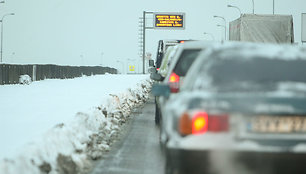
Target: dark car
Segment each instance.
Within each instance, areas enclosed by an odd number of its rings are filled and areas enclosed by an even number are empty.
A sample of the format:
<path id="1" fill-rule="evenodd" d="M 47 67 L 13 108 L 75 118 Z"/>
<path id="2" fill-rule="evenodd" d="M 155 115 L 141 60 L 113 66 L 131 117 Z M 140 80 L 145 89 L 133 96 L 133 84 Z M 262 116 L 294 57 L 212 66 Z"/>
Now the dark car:
<path id="1" fill-rule="evenodd" d="M 187 74 L 180 93 L 171 96 L 164 107 L 163 114 L 163 119 L 167 119 L 167 124 L 163 124 L 163 134 L 168 138 L 165 143 L 167 155 L 166 168 L 166 174 L 178 173 L 193 174 L 197 173 L 252 174 L 278 174 L 285 173 L 289 174 L 306 173 L 304 165 L 306 161 L 306 49 L 293 46 L 281 46 L 232 43 L 210 49 L 201 55 L 194 63 Z M 160 91 L 163 96 L 168 92 Z"/>

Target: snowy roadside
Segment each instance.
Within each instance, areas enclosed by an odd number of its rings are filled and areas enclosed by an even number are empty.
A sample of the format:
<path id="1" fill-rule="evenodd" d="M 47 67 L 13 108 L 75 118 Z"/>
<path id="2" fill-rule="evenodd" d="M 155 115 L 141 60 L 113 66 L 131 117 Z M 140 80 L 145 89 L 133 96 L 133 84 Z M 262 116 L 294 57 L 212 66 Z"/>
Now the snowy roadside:
<path id="1" fill-rule="evenodd" d="M 122 125 L 125 123 L 133 109 L 143 104 L 148 98 L 151 86 L 151 82 L 148 77 L 147 77 L 132 88 L 129 88 L 124 91 L 117 93 L 110 93 L 108 98 L 98 106 L 76 113 L 72 120 L 64 123 L 60 123 L 56 125 L 43 134 L 44 135 L 24 147 L 22 152 L 12 159 L 0 159 L 0 174 L 18 174 L 22 173 L 37 174 L 45 173 L 54 174 L 61 174 L 65 173 L 70 174 L 77 174 L 87 170 L 90 165 L 90 160 L 100 158 L 103 154 L 103 152 L 108 150 L 113 138 L 120 130 Z"/>

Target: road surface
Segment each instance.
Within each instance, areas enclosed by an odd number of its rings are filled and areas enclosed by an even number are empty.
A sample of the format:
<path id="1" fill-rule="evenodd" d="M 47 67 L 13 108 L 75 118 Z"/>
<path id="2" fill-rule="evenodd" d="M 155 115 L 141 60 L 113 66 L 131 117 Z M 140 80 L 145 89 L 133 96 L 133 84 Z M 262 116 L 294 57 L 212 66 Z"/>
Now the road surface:
<path id="1" fill-rule="evenodd" d="M 161 151 L 159 143 L 159 132 L 158 127 L 155 126 L 154 117 L 155 112 L 154 101 L 155 100 L 151 99 L 144 106 L 144 107 L 137 112 L 133 117 L 130 123 L 124 130 L 125 132 L 119 142 L 115 143 L 110 152 L 99 162 L 93 170 L 92 174 L 160 174 L 164 173 L 164 156 Z"/>

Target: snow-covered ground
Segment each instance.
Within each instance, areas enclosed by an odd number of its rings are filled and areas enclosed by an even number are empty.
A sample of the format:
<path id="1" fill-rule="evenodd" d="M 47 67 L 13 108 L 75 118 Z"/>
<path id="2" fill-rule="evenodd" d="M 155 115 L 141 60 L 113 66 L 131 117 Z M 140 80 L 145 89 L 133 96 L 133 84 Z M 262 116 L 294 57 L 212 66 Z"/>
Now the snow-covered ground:
<path id="1" fill-rule="evenodd" d="M 34 82 L 29 85 L 8 85 L 0 86 L 0 173 L 10 174 L 29 173 L 33 174 L 42 172 L 49 173 L 76 173 L 86 167 L 87 157 L 96 158 L 101 156 L 102 150 L 108 149 L 112 136 L 119 131 L 121 126 L 129 115 L 133 108 L 144 103 L 147 98 L 151 83 L 147 75 L 109 75 L 102 75 L 63 80 L 47 80 Z"/>

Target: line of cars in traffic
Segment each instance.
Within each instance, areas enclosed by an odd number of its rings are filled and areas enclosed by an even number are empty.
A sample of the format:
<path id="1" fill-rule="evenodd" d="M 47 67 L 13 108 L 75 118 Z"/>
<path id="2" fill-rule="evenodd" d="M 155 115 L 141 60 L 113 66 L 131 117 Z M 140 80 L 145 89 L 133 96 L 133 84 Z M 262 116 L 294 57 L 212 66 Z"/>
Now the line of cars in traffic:
<path id="1" fill-rule="evenodd" d="M 162 75 L 157 71 L 151 71 L 151 78 L 156 81 L 151 93 L 156 96 L 156 107 L 160 121 L 160 141 L 166 153 L 165 174 L 196 174 L 200 173 L 227 174 L 261 174 L 286 173 L 291 174 L 306 173 L 304 165 L 306 161 L 306 48 L 293 45 L 278 45 L 230 42 L 221 44 L 213 42 L 195 41 L 176 45 L 167 55 L 173 55 L 165 59 L 168 66 L 166 75 Z"/>
<path id="2" fill-rule="evenodd" d="M 161 61 L 160 67 L 157 67 L 158 71 L 154 69 L 151 74 L 151 78 L 156 81 L 161 82 L 165 84 L 169 84 L 171 93 L 177 93 L 181 84 L 183 83 L 184 77 L 192 64 L 201 51 L 211 44 L 210 42 L 203 42 L 187 41 L 183 43 L 179 43 L 173 46 L 169 46 L 164 55 Z M 156 124 L 160 124 L 160 121 L 162 121 L 162 117 L 161 108 L 164 105 L 167 98 L 163 97 L 156 96 L 156 101 L 155 99 L 156 107 L 155 118 Z"/>

